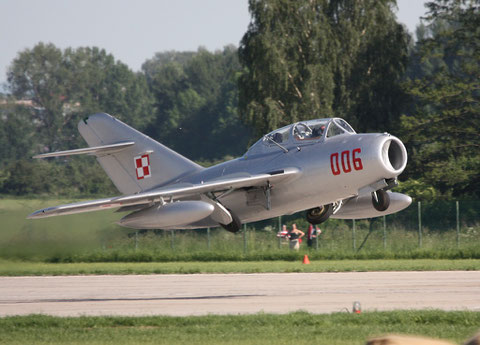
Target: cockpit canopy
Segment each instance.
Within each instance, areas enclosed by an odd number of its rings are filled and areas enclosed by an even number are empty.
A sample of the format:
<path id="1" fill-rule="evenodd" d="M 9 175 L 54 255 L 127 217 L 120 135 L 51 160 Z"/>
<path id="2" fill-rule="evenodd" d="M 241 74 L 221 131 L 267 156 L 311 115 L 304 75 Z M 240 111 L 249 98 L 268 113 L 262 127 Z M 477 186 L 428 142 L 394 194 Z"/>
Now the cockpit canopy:
<path id="1" fill-rule="evenodd" d="M 341 135 L 355 134 L 355 132 L 349 124 L 344 120 L 340 118 L 328 118 L 324 119 L 318 119 L 299 122 L 286 126 L 271 132 L 263 137 L 254 144 L 250 148 L 246 153 L 250 155 L 270 152 L 272 148 L 281 149 L 285 149 L 292 146 L 301 146 L 330 138 L 334 136 Z"/>

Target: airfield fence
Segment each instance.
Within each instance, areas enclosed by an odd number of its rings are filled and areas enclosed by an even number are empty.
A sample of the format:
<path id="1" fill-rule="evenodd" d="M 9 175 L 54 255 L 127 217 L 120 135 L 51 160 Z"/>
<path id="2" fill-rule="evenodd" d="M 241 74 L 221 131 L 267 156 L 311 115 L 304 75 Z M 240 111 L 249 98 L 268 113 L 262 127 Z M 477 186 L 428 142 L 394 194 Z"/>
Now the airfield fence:
<path id="1" fill-rule="evenodd" d="M 260 259 L 297 258 L 289 249 L 288 240 L 276 236 L 283 223 L 290 227 L 294 223 L 305 233 L 308 227 L 304 212 L 243 225 L 239 233 L 233 234 L 221 228 L 170 231 L 152 230 L 135 231 L 117 226 L 119 214 L 112 211 L 48 218 L 34 221 L 25 219 L 26 215 L 48 203 L 57 204 L 69 202 L 73 200 L 44 200 L 0 199 L 0 258 L 11 258 L 31 260 L 57 260 L 62 261 L 75 260 L 80 261 L 125 260 L 147 261 L 178 260 L 231 260 L 256 258 Z M 416 202 L 401 212 L 383 217 L 355 221 L 331 219 L 320 225 L 322 233 L 309 249 L 305 239 L 301 245 L 300 254 L 309 253 L 320 258 L 342 258 L 367 256 L 371 258 L 400 257 L 414 257 L 428 251 L 432 257 L 454 252 L 450 257 L 471 257 L 480 258 L 480 200 Z"/>
<path id="2" fill-rule="evenodd" d="M 362 251 L 383 251 L 400 252 L 418 249 L 445 250 L 476 247 L 480 249 L 480 201 L 437 201 L 433 202 L 414 202 L 407 209 L 392 215 L 362 220 L 343 220 L 331 219 L 319 226 L 323 232 L 314 241 L 312 247 L 308 248 L 305 238 L 300 247 L 305 250 L 335 252 L 336 251 L 358 253 Z M 308 225 L 303 212 L 295 214 L 243 225 L 243 229 L 238 234 L 231 234 L 220 228 L 196 230 L 156 231 L 136 231 L 129 234 L 129 247 L 138 250 L 145 246 L 151 249 L 152 245 L 163 250 L 172 252 L 219 251 L 233 252 L 246 254 L 254 252 L 271 252 L 277 250 L 288 250 L 288 239 L 277 236 L 279 230 L 284 223 L 290 228 L 293 223 L 306 233 Z M 158 243 L 152 243 L 153 238 L 159 238 Z M 113 243 L 109 248 L 117 246 Z"/>

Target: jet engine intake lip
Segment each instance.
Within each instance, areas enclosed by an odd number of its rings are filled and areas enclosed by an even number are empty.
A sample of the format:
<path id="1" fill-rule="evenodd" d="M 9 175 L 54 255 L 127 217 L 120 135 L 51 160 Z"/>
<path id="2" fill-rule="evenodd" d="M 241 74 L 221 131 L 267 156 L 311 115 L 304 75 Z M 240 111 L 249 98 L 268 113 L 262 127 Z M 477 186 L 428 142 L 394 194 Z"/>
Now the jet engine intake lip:
<path id="1" fill-rule="evenodd" d="M 399 174 L 405 169 L 407 162 L 407 152 L 402 142 L 398 138 L 390 137 L 384 141 L 381 151 L 382 159 L 384 163 L 386 168 L 390 171 L 394 173 Z"/>

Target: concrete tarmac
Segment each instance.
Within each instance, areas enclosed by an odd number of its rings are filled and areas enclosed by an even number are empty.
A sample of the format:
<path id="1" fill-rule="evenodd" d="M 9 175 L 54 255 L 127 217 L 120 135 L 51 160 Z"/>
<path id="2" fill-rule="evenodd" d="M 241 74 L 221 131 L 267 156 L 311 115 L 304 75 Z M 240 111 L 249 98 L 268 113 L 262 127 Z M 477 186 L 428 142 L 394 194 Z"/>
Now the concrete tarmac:
<path id="1" fill-rule="evenodd" d="M 480 310 L 480 271 L 429 271 L 425 272 L 368 272 L 332 273 L 241 274 L 150 275 L 57 276 L 23 277 L 0 277 L 0 316 L 21 315 L 36 313 L 61 316 L 106 315 L 138 316 L 143 315 L 169 315 L 176 316 L 218 314 L 285 313 L 302 310 L 314 313 L 327 313 L 351 310 L 354 301 L 360 301 L 363 311 L 406 309 Z"/>

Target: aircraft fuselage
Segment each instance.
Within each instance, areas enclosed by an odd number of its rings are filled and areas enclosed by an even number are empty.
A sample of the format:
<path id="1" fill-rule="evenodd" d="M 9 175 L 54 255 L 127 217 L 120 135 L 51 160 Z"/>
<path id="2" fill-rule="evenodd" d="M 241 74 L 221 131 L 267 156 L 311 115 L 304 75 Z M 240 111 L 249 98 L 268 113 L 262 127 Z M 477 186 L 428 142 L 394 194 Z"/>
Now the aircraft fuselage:
<path id="1" fill-rule="evenodd" d="M 406 164 L 406 154 L 402 151 L 403 145 L 399 139 L 388 134 L 353 134 L 346 136 L 337 136 L 316 142 L 286 145 L 288 153 L 274 146 L 269 152 L 246 154 L 242 157 L 213 166 L 179 181 L 196 184 L 211 180 L 232 177 L 247 171 L 252 174 L 269 173 L 289 168 L 297 168 L 300 172 L 299 176 L 291 180 L 271 187 L 269 202 L 267 195 L 265 188 L 255 188 L 244 190 L 238 190 L 219 199 L 228 209 L 233 210 L 242 222 L 251 222 L 309 209 L 358 195 L 360 189 L 387 179 L 395 178 Z M 201 226 L 216 226 L 204 221 Z"/>

